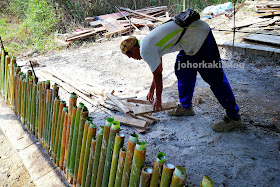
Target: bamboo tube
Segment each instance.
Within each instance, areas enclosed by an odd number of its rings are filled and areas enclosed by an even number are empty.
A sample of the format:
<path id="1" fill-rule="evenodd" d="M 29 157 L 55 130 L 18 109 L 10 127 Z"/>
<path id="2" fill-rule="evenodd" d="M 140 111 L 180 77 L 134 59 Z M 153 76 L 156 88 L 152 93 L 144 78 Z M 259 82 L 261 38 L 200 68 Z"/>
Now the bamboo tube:
<path id="1" fill-rule="evenodd" d="M 100 187 L 102 186 L 102 182 L 104 170 L 105 163 L 106 159 L 106 155 L 108 144 L 109 139 L 110 131 L 111 126 L 114 120 L 114 118 L 107 118 L 104 127 L 104 133 L 102 143 L 101 151 L 99 161 L 97 177 L 96 182 L 96 187 Z"/>
<path id="2" fill-rule="evenodd" d="M 89 157 L 90 150 L 91 146 L 91 141 L 94 136 L 96 136 L 96 125 L 94 125 L 91 121 L 91 123 L 88 129 L 88 133 L 86 135 L 86 143 L 84 156 L 83 161 L 81 159 L 80 162 L 78 176 L 78 182 L 80 182 L 81 186 L 83 186 L 84 187 L 85 185 L 86 180 L 87 172 Z M 81 177 L 81 182 L 79 181 L 80 179 Z M 82 154 L 81 155 L 82 157 Z M 83 172 L 80 172 L 81 171 Z"/>
<path id="3" fill-rule="evenodd" d="M 26 76 L 23 81 L 23 88 L 22 93 L 23 91 L 22 96 L 22 122 L 25 126 L 26 124 L 26 105 L 27 101 L 26 103 L 27 97 L 26 98 L 27 94 L 27 81 Z"/>
<path id="4" fill-rule="evenodd" d="M 63 125 L 62 134 L 61 141 L 61 145 L 58 146 L 62 147 L 60 149 L 59 166 L 62 171 L 63 169 L 63 165 L 65 153 L 66 136 L 66 133 L 68 121 L 68 113 L 69 112 L 65 113 L 65 116 Z M 67 108 L 68 110 L 68 107 Z"/>
<path id="5" fill-rule="evenodd" d="M 31 130 L 32 134 L 36 135 L 35 134 L 35 130 L 36 120 L 36 115 L 37 111 L 36 110 L 37 106 L 36 108 L 37 93 L 37 85 L 35 82 L 33 85 L 33 89 L 32 96 L 33 94 L 32 99 L 32 120 L 31 118 L 32 122 L 32 129 L 31 127 L 32 132 Z"/>
<path id="6" fill-rule="evenodd" d="M 81 186 L 82 177 L 83 167 L 85 152 L 86 142 L 87 138 L 88 130 L 90 123 L 92 123 L 92 119 L 91 117 L 87 117 L 84 126 L 82 138 L 81 148 L 80 153 L 80 157 L 78 169 L 76 184 L 76 186 Z"/>
<path id="7" fill-rule="evenodd" d="M 36 104 L 36 115 L 35 130 L 35 135 L 39 140 L 39 132 L 40 116 L 40 110 L 41 100 L 41 96 L 42 82 L 38 82 L 37 85 L 37 89 Z"/>
<path id="8" fill-rule="evenodd" d="M 156 187 L 160 185 L 161 176 L 163 165 L 165 162 L 166 157 L 164 153 L 160 152 L 159 152 L 156 157 L 156 160 L 154 161 L 153 172 L 151 178 L 150 187 Z"/>
<path id="9" fill-rule="evenodd" d="M 46 127 L 47 125 L 45 138 L 46 140 L 46 147 L 48 151 L 50 148 L 50 142 L 51 134 L 52 118 L 53 103 L 52 101 L 53 95 L 52 97 L 53 91 L 49 89 L 47 91 L 47 102 L 48 100 L 47 106 L 48 110 L 46 118 L 47 119 L 46 122 Z"/>
<path id="10" fill-rule="evenodd" d="M 42 145 L 44 144 L 42 143 L 43 133 L 44 116 L 45 110 L 44 112 L 45 106 L 45 84 L 47 83 L 43 82 L 42 81 L 40 96 L 41 100 L 40 101 L 40 120 L 39 127 L 41 128 L 37 129 L 40 131 L 38 133 L 39 139 Z"/>
<path id="11" fill-rule="evenodd" d="M 4 97 L 4 88 L 5 72 L 5 51 L 1 49 L 1 79 L 0 92 L 2 97 Z"/>
<path id="12" fill-rule="evenodd" d="M 169 187 L 171 183 L 173 172 L 175 168 L 176 167 L 172 164 L 168 163 L 167 164 L 165 163 L 163 167 L 161 180 L 160 183 L 160 187 Z"/>
<path id="13" fill-rule="evenodd" d="M 19 72 L 19 80 L 18 84 L 19 82 L 18 87 L 18 101 L 17 103 L 18 107 L 17 105 L 18 118 L 21 119 L 21 104 L 22 90 L 22 84 L 23 72 Z"/>
<path id="14" fill-rule="evenodd" d="M 84 106 L 83 110 L 81 114 L 81 117 L 80 121 L 78 134 L 77 147 L 76 155 L 75 160 L 74 176 L 74 180 L 73 184 L 75 185 L 77 181 L 79 165 L 81 157 L 79 156 L 81 156 L 83 135 L 84 130 L 85 122 L 88 116 L 88 111 L 87 107 Z"/>
<path id="15" fill-rule="evenodd" d="M 88 180 L 90 180 L 91 180 L 90 185 L 91 183 L 91 187 L 95 187 L 96 185 L 96 181 L 98 172 L 98 168 L 100 159 L 101 150 L 103 139 L 104 130 L 104 126 L 100 126 L 99 130 L 97 134 L 96 142 L 96 146 L 95 150 L 93 166 L 92 170 L 92 174 L 91 178 L 89 175 L 89 179 L 87 179 L 87 183 L 89 183 Z"/>
<path id="16" fill-rule="evenodd" d="M 83 110 L 84 105 L 83 103 L 79 103 L 76 114 L 75 122 L 74 127 L 72 142 L 71 149 L 70 163 L 68 171 L 68 181 L 69 183 L 73 183 L 74 173 L 75 165 L 75 161 L 77 146 L 78 136 L 79 126 L 81 114 L 82 108 Z"/>
<path id="17" fill-rule="evenodd" d="M 186 177 L 187 177 L 186 171 L 183 167 L 177 166 L 176 165 L 175 170 L 173 174 L 171 185 L 170 187 L 181 187 L 185 186 Z"/>
<path id="18" fill-rule="evenodd" d="M 118 133 L 116 136 L 115 141 L 114 150 L 112 159 L 112 163 L 110 171 L 109 181 L 109 185 L 107 186 L 111 187 L 114 187 L 115 181 L 117 170 L 119 154 L 120 150 L 123 147 L 125 136 L 126 135 Z"/>
<path id="19" fill-rule="evenodd" d="M 19 116 L 18 113 L 18 104 L 19 90 L 19 83 L 20 71 L 21 69 L 22 68 L 18 67 L 16 69 L 15 75 L 16 73 L 16 78 L 15 93 L 15 103 L 14 108 L 15 106 L 15 112 L 17 116 Z"/>
<path id="20" fill-rule="evenodd" d="M 103 175 L 102 184 L 103 187 L 108 187 L 109 182 L 110 168 L 111 170 L 112 157 L 114 149 L 115 138 L 117 133 L 120 131 L 120 122 L 116 121 L 113 121 L 112 125 L 111 125 L 109 138 L 108 143 L 106 155 L 106 159 L 105 164 Z"/>
<path id="21" fill-rule="evenodd" d="M 16 61 L 16 57 L 13 57 L 12 60 L 10 72 L 10 81 L 9 86 L 10 84 L 9 91 L 9 99 L 10 105 L 12 110 L 14 111 L 14 97 L 15 81 L 15 75 L 14 75 L 16 67 L 17 67 Z"/>
<path id="22" fill-rule="evenodd" d="M 55 83 L 53 86 L 52 92 L 51 96 L 52 95 L 50 106 L 50 112 L 48 118 L 49 118 L 48 122 L 49 127 L 48 140 L 48 145 L 50 146 L 50 150 L 49 150 L 51 154 L 52 148 L 53 135 L 54 131 L 53 130 L 55 129 L 54 125 L 55 121 L 56 113 L 57 110 L 54 108 L 56 107 L 55 104 L 56 99 L 59 98 L 58 95 L 59 86 Z M 56 110 L 55 113 L 54 110 Z"/>
<path id="23" fill-rule="evenodd" d="M 135 134 L 131 134 L 128 141 L 126 156 L 125 163 L 123 171 L 121 186 L 124 187 L 128 187 L 129 185 L 129 180 L 131 168 L 132 161 L 133 157 L 134 149 L 138 140 L 138 135 L 134 133 Z"/>
<path id="24" fill-rule="evenodd" d="M 68 147 L 68 152 L 66 166 L 66 177 L 68 180 L 68 173 L 70 165 L 71 151 L 72 144 L 74 131 L 75 125 L 75 121 L 77 110 L 77 106 L 74 106 L 72 110 L 71 122 L 70 133 L 68 141 L 69 142 Z"/>
<path id="25" fill-rule="evenodd" d="M 57 140 L 55 145 L 57 150 L 56 153 L 56 165 L 59 166 L 61 146 L 62 135 L 63 127 L 64 122 L 66 113 L 68 113 L 68 106 L 67 108 L 65 103 L 65 107 L 64 105 L 61 115 L 60 123 L 58 127 L 59 131 L 58 132 L 58 136 L 55 136 L 59 138 L 55 140 Z"/>
<path id="26" fill-rule="evenodd" d="M 55 144 L 55 140 L 57 125 L 59 113 L 60 101 L 56 96 L 54 103 L 52 121 L 51 139 L 51 152 L 55 151 L 54 150 Z"/>
<path id="27" fill-rule="evenodd" d="M 146 143 L 144 142 L 138 142 L 136 145 L 134 152 L 132 165 L 130 177 L 129 186 L 132 187 L 138 187 L 140 183 L 140 180 L 141 170 L 144 166 L 145 162 L 146 150 Z"/>
<path id="28" fill-rule="evenodd" d="M 118 187 L 122 186 L 121 185 L 123 173 L 124 166 L 125 164 L 126 152 L 127 152 L 126 148 L 121 148 L 119 155 L 118 164 L 116 176 L 115 181 L 115 185 L 113 186 Z"/>
<path id="29" fill-rule="evenodd" d="M 50 111 L 48 110 L 50 110 L 49 105 L 51 101 L 50 95 L 52 91 L 50 89 L 50 82 L 48 79 L 45 83 L 45 89 L 44 87 L 45 92 L 44 105 L 44 111 L 43 128 L 43 144 L 45 149 L 47 148 L 46 145 L 47 139 L 48 123 L 48 116 Z M 48 94 L 49 92 L 49 96 Z"/>
<path id="30" fill-rule="evenodd" d="M 143 187 L 149 187 L 150 185 L 150 181 L 153 170 L 153 168 L 148 166 L 144 167 L 143 166 L 141 173 L 140 182 L 140 186 Z"/>
<path id="31" fill-rule="evenodd" d="M 68 158 L 68 154 L 69 140 L 70 133 L 71 129 L 71 125 L 72 113 L 73 109 L 76 105 L 77 101 L 77 95 L 75 93 L 71 93 L 69 101 L 69 105 L 68 120 L 66 134 L 66 139 L 65 150 L 65 154 L 63 166 L 63 170 L 65 170 L 66 166 L 66 163 Z"/>
<path id="32" fill-rule="evenodd" d="M 84 175 L 82 181 L 82 185 L 80 186 L 90 187 L 92 174 L 92 170 L 94 161 L 94 157 L 96 148 L 96 144 L 97 140 L 96 137 L 93 137 L 91 141 L 90 153 L 87 168 L 87 172 L 85 176 L 86 176 L 85 183 L 83 182 L 84 180 Z"/>
<path id="33" fill-rule="evenodd" d="M 213 183 L 212 179 L 205 175 L 203 178 L 202 182 L 200 183 L 199 187 L 213 187 L 214 185 L 214 181 Z"/>
<path id="34" fill-rule="evenodd" d="M 29 130 L 29 123 L 28 119 L 29 115 L 29 106 L 30 102 L 29 104 L 30 87 L 30 78 L 32 75 L 32 71 L 30 70 L 27 71 L 26 82 L 26 87 L 25 102 L 25 110 L 24 121 L 25 119 L 24 123 L 27 127 Z"/>
<path id="35" fill-rule="evenodd" d="M 9 80 L 8 82 L 9 78 L 9 66 L 11 62 L 11 57 L 8 55 L 6 55 L 5 60 L 5 81 L 4 79 L 5 83 L 4 94 L 5 103 L 8 104 L 8 90 L 9 84 L 8 85 Z"/>
<path id="36" fill-rule="evenodd" d="M 31 114 L 32 108 L 32 99 L 33 83 L 33 76 L 31 76 L 29 77 L 28 86 L 28 102 L 27 100 L 28 104 L 27 117 L 27 123 L 29 130 L 30 132 L 31 130 L 31 122 L 32 112 Z"/>

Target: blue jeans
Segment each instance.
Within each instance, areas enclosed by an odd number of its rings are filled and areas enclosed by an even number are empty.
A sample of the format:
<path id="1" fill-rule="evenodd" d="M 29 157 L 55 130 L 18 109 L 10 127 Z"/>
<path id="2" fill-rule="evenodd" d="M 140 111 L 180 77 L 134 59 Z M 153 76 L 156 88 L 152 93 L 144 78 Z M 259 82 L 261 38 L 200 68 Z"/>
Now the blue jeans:
<path id="1" fill-rule="evenodd" d="M 225 110 L 228 116 L 233 119 L 238 119 L 239 106 L 236 103 L 234 95 L 225 74 L 222 69 L 220 56 L 216 42 L 211 31 L 210 31 L 205 41 L 200 49 L 194 56 L 190 56 L 186 55 L 184 51 L 180 51 L 177 57 L 175 65 L 175 73 L 177 77 L 178 81 L 178 88 L 180 101 L 183 107 L 187 108 L 191 107 L 192 103 L 192 99 L 196 80 L 197 72 L 199 72 L 204 81 L 208 83 L 211 89 L 218 100 Z M 210 64 L 215 64 L 212 68 L 206 67 L 205 64 L 207 65 Z"/>

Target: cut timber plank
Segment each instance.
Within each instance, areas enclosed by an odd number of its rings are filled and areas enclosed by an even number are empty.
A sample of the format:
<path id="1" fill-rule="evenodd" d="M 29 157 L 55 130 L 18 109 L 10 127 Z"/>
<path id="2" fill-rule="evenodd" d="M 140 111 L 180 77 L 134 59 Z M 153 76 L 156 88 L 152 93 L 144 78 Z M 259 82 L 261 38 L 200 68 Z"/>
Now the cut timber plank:
<path id="1" fill-rule="evenodd" d="M 266 16 L 279 15 L 280 13 L 280 11 L 275 11 L 277 12 L 270 12 L 264 13 L 254 14 L 253 17 L 262 17 Z"/>
<path id="2" fill-rule="evenodd" d="M 255 41 L 268 43 L 280 45 L 280 36 L 271 35 L 259 34 L 251 34 L 245 37 L 243 37 L 244 39 L 251 40 Z"/>
<path id="3" fill-rule="evenodd" d="M 243 21 L 237 22 L 235 27 L 238 28 L 245 27 L 253 24 L 262 22 L 270 20 L 270 18 L 254 18 L 250 17 L 250 18 L 242 20 Z M 232 24 L 228 26 L 231 26 L 229 27 L 233 29 L 234 28 Z"/>
<path id="4" fill-rule="evenodd" d="M 125 16 L 129 16 L 129 13 L 125 11 L 122 11 L 120 14 L 120 12 L 109 14 L 97 16 L 96 17 L 97 21 L 99 19 L 104 19 L 102 20 L 111 18 L 115 19 L 119 19 L 124 17 Z"/>
<path id="5" fill-rule="evenodd" d="M 108 31 L 114 33 L 112 32 L 117 32 L 117 31 L 125 29 L 126 28 L 115 19 L 110 18 L 112 19 L 101 20 L 101 23 Z"/>
<path id="6" fill-rule="evenodd" d="M 124 116 L 117 115 L 113 115 L 114 120 L 118 121 L 122 124 L 133 127 L 141 129 L 145 129 L 148 124 L 148 122 L 143 120 L 137 119 L 134 118 L 128 115 Z"/>
<path id="7" fill-rule="evenodd" d="M 261 5 L 280 5 L 280 1 L 245 1 L 246 4 L 250 4 Z"/>
<path id="8" fill-rule="evenodd" d="M 152 105 L 149 101 L 145 100 L 136 99 L 130 98 L 132 99 L 127 99 L 127 102 L 129 102 L 141 104 Z"/>
<path id="9" fill-rule="evenodd" d="M 92 31 L 84 34 L 83 34 L 71 37 L 66 39 L 66 41 L 71 41 L 83 38 L 91 36 L 95 34 L 100 31 L 99 29 L 99 31 L 95 30 Z M 104 27 L 102 30 L 106 30 Z"/>
<path id="10" fill-rule="evenodd" d="M 153 105 L 146 105 L 148 106 L 143 106 L 135 108 L 133 111 L 134 114 L 137 115 L 151 113 L 156 112 L 153 109 Z M 162 109 L 161 111 L 172 109 L 176 107 L 177 106 L 175 101 L 171 102 L 163 103 L 162 105 Z"/>
<path id="11" fill-rule="evenodd" d="M 165 21 L 165 20 L 155 17 L 145 14 L 135 11 L 132 10 L 128 8 L 124 8 L 122 7 L 120 8 L 128 12 L 138 15 L 149 18 L 153 20 L 161 22 Z"/>
<path id="12" fill-rule="evenodd" d="M 122 110 L 125 114 L 133 110 L 130 109 L 119 101 L 116 97 L 111 94 L 106 94 L 108 98 L 110 98 L 112 101 L 113 102 Z"/>
<path id="13" fill-rule="evenodd" d="M 130 30 L 132 27 L 128 27 L 122 30 L 120 30 L 113 32 L 111 32 L 104 34 L 105 39 L 106 38 L 108 38 L 116 34 L 121 34 L 125 32 Z"/>

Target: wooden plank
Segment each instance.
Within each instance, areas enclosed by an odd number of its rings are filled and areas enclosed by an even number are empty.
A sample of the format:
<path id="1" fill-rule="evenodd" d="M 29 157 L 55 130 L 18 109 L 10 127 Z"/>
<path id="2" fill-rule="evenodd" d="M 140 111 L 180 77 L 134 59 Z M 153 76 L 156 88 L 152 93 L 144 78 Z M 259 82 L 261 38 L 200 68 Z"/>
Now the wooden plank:
<path id="1" fill-rule="evenodd" d="M 66 41 L 71 41 L 83 38 L 91 36 L 97 33 L 98 32 L 94 30 L 94 31 L 89 32 L 81 35 L 71 37 L 66 39 Z"/>
<path id="2" fill-rule="evenodd" d="M 120 8 L 128 12 L 138 15 L 146 17 L 156 21 L 162 22 L 165 21 L 165 20 L 154 17 L 149 15 L 134 11 L 128 8 L 124 8 L 122 7 Z"/>
<path id="3" fill-rule="evenodd" d="M 102 25 L 110 32 L 112 33 L 117 31 L 125 29 L 126 28 L 115 19 L 107 19 L 105 20 L 101 20 Z"/>
<path id="4" fill-rule="evenodd" d="M 125 11 L 122 11 L 120 14 L 120 12 L 108 14 L 104 15 L 96 16 L 97 21 L 99 19 L 104 19 L 102 20 L 110 18 L 117 19 L 123 18 L 125 16 L 129 16 L 129 13 Z"/>
<path id="5" fill-rule="evenodd" d="M 145 117 L 153 120 L 157 122 L 161 121 L 160 120 L 160 119 L 154 116 L 147 114 L 143 114 L 139 116 L 144 116 Z"/>
<path id="6" fill-rule="evenodd" d="M 129 27 L 125 28 L 125 29 L 114 32 L 105 33 L 104 36 L 106 38 L 108 38 L 116 34 L 121 34 L 125 32 L 130 30 L 132 27 Z"/>
<path id="7" fill-rule="evenodd" d="M 247 1 L 249 0 L 245 1 L 246 4 L 250 4 L 261 5 L 280 5 L 280 1 Z"/>
<path id="8" fill-rule="evenodd" d="M 153 105 L 148 105 L 144 106 L 140 106 L 134 109 L 133 112 L 136 115 L 151 113 L 152 113 L 156 112 L 153 109 Z M 172 109 L 176 107 L 177 105 L 175 101 L 171 102 L 163 103 L 162 106 L 162 110 L 159 111 L 162 111 Z"/>
<path id="9" fill-rule="evenodd" d="M 133 127 L 141 129 L 145 129 L 148 124 L 148 122 L 143 120 L 137 119 L 134 118 L 128 115 L 124 116 L 117 115 L 113 115 L 114 120 L 118 121 L 122 124 Z"/>
<path id="10" fill-rule="evenodd" d="M 120 102 L 116 97 L 111 94 L 107 94 L 105 95 L 113 101 L 111 102 L 114 102 L 123 112 L 124 113 L 126 114 L 127 113 L 131 111 L 132 111 L 132 110 Z"/>
<path id="11" fill-rule="evenodd" d="M 262 12 L 279 12 L 280 10 L 280 8 L 256 8 L 256 12 L 260 13 L 259 12 L 261 13 Z"/>
<path id="12" fill-rule="evenodd" d="M 148 100 L 144 100 L 136 99 L 130 98 L 132 99 L 127 99 L 127 102 L 129 102 L 141 104 L 152 105 Z"/>
<path id="13" fill-rule="evenodd" d="M 245 19 L 239 22 L 237 22 L 235 27 L 238 28 L 245 27 L 253 24 L 262 22 L 270 20 L 270 18 L 254 18 L 250 17 L 250 18 Z M 234 26 L 231 24 L 228 26 L 233 29 Z"/>
<path id="14" fill-rule="evenodd" d="M 279 15 L 280 13 L 280 11 L 275 11 L 277 12 L 270 12 L 264 13 L 254 14 L 251 16 L 256 17 L 262 17 L 266 16 Z"/>
<path id="15" fill-rule="evenodd" d="M 261 42 L 269 43 L 273 44 L 280 45 L 280 36 L 271 35 L 259 34 L 251 34 L 245 37 L 243 37 L 244 39 L 256 41 Z"/>

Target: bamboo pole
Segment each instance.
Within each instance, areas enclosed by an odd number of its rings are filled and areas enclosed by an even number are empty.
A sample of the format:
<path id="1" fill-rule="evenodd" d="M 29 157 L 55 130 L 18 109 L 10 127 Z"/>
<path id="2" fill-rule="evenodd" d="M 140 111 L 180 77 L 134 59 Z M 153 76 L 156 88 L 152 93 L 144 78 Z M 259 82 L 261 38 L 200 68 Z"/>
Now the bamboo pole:
<path id="1" fill-rule="evenodd" d="M 47 83 L 43 82 L 42 82 L 41 86 L 40 97 L 40 114 L 39 123 L 38 134 L 39 140 L 43 146 L 42 140 L 43 136 L 42 132 L 43 134 L 43 129 L 44 113 L 45 93 L 45 84 Z"/>
<path id="2" fill-rule="evenodd" d="M 53 90 L 48 89 L 47 92 L 47 94 L 49 102 L 47 105 L 48 111 L 46 118 L 47 119 L 46 122 L 46 127 L 47 125 L 46 132 L 46 137 L 45 135 L 46 141 L 46 146 L 47 150 L 50 150 L 50 145 L 51 139 L 50 141 L 51 136 L 52 120 L 53 103 L 52 99 L 53 97 Z"/>
<path id="3" fill-rule="evenodd" d="M 153 172 L 151 178 L 150 187 L 156 187 L 160 185 L 161 176 L 163 165 L 165 162 L 166 157 L 164 153 L 160 152 L 159 152 L 156 157 L 155 162 L 154 160 Z"/>
<path id="4" fill-rule="evenodd" d="M 119 154 L 120 150 L 123 147 L 125 136 L 126 135 L 118 133 L 116 136 L 115 141 L 114 150 L 112 159 L 112 163 L 110 171 L 109 181 L 109 185 L 107 186 L 111 187 L 114 187 L 115 181 L 117 170 Z"/>
<path id="5" fill-rule="evenodd" d="M 88 116 L 88 111 L 87 107 L 84 106 L 83 110 L 81 114 L 81 117 L 79 127 L 78 136 L 77 145 L 77 149 L 75 159 L 74 177 L 74 183 L 73 181 L 74 187 L 77 181 L 78 173 L 78 172 L 80 160 L 82 158 L 80 158 L 82 146 L 83 134 L 85 123 L 86 120 Z"/>
<path id="6" fill-rule="evenodd" d="M 81 149 L 80 153 L 80 157 L 77 176 L 76 186 L 81 186 L 82 176 L 84 160 L 85 152 L 86 142 L 87 138 L 88 130 L 89 127 L 92 122 L 92 118 L 91 117 L 87 117 L 86 120 L 85 125 L 84 123 L 84 128 L 82 138 Z"/>
<path id="7" fill-rule="evenodd" d="M 98 133 L 97 132 L 96 146 L 95 150 L 94 159 L 92 171 L 92 176 L 88 178 L 86 183 L 88 184 L 90 183 L 91 185 L 91 187 L 95 187 L 96 186 L 96 182 L 98 171 L 99 162 L 100 158 L 102 144 L 104 131 L 104 126 L 100 126 Z M 91 180 L 91 182 L 89 182 L 87 181 Z"/>
<path id="8" fill-rule="evenodd" d="M 26 80 L 26 85 L 25 100 L 25 106 L 24 119 L 24 123 L 29 130 L 29 123 L 28 119 L 29 115 L 29 106 L 30 102 L 29 104 L 30 87 L 30 78 L 32 75 L 32 71 L 30 70 L 27 71 Z"/>
<path id="9" fill-rule="evenodd" d="M 31 130 L 32 134 L 36 135 L 35 134 L 35 130 L 36 120 L 36 115 L 37 111 L 36 110 L 37 106 L 36 108 L 37 93 L 37 84 L 35 83 L 33 83 L 33 89 L 32 96 L 33 94 L 32 99 L 32 126 Z"/>
<path id="10" fill-rule="evenodd" d="M 60 101 L 58 98 L 59 97 L 56 97 L 54 103 L 52 121 L 51 139 L 51 150 L 52 154 L 54 152 L 55 144 L 55 140 L 57 125 L 59 113 Z"/>
<path id="11" fill-rule="evenodd" d="M 28 103 L 28 109 L 27 118 L 27 122 L 29 129 L 30 132 L 32 132 L 31 129 L 31 125 L 32 111 L 31 113 L 32 109 L 32 98 L 33 94 L 32 96 L 33 88 L 33 76 L 30 76 L 28 84 L 29 88 L 29 92 Z"/>
<path id="12" fill-rule="evenodd" d="M 65 113 L 65 116 L 63 125 L 62 134 L 61 141 L 61 145 L 58 146 L 62 147 L 60 149 L 59 166 L 62 171 L 63 170 L 63 166 L 65 153 L 66 137 L 66 133 L 68 121 L 68 113 L 69 112 Z M 68 106 L 67 109 L 68 111 Z"/>
<path id="13" fill-rule="evenodd" d="M 89 160 L 89 156 L 91 147 L 92 138 L 96 136 L 96 125 L 95 125 L 92 123 L 91 123 L 88 129 L 88 132 L 86 138 L 87 136 L 86 140 L 86 144 L 83 164 L 83 166 L 81 161 L 80 160 L 80 165 L 82 165 L 82 175 L 81 186 L 84 187 L 85 187 L 87 172 Z M 78 179 L 79 177 L 79 172 L 78 174 Z"/>
<path id="14" fill-rule="evenodd" d="M 153 170 L 153 168 L 148 166 L 144 167 L 143 166 L 141 173 L 140 182 L 140 186 L 143 187 L 149 187 L 150 185 L 150 181 Z"/>
<path id="15" fill-rule="evenodd" d="M 169 187 L 171 183 L 172 177 L 175 167 L 174 165 L 169 163 L 165 163 L 163 167 L 161 180 L 160 183 L 160 187 Z"/>
<path id="16" fill-rule="evenodd" d="M 40 120 L 40 112 L 41 98 L 42 82 L 38 82 L 37 85 L 37 89 L 36 104 L 36 116 L 35 131 L 35 135 L 39 140 L 39 136 Z"/>
<path id="17" fill-rule="evenodd" d="M 132 161 L 133 157 L 134 149 L 138 140 L 138 135 L 134 133 L 135 134 L 131 134 L 128 141 L 126 156 L 125 163 L 123 171 L 121 186 L 124 187 L 128 187 L 129 185 L 129 180 L 131 168 Z"/>
<path id="18" fill-rule="evenodd" d="M 9 86 L 10 84 L 9 91 L 9 99 L 10 105 L 12 110 L 15 111 L 14 108 L 14 95 L 15 91 L 14 93 L 15 85 L 15 72 L 17 65 L 16 61 L 16 57 L 13 57 L 12 60 L 10 72 L 10 76 L 9 74 L 10 79 L 9 79 L 10 81 Z"/>
<path id="19" fill-rule="evenodd" d="M 125 164 L 126 152 L 127 152 L 126 148 L 121 148 L 119 155 L 118 164 L 116 176 L 115 181 L 115 185 L 113 186 L 118 187 L 122 186 L 121 185 L 123 173 L 124 166 Z"/>
<path id="20" fill-rule="evenodd" d="M 24 125 L 26 125 L 26 123 L 24 122 L 26 122 L 25 118 L 26 120 L 26 102 L 27 98 L 26 100 L 27 85 L 27 80 L 25 76 L 24 77 L 23 82 L 22 97 L 22 117 L 21 119 L 23 120 L 21 120 Z"/>
<path id="21" fill-rule="evenodd" d="M 60 157 L 61 149 L 62 133 L 65 119 L 67 119 L 66 114 L 68 115 L 68 106 L 67 108 L 65 103 L 65 107 L 64 105 L 61 115 L 61 118 L 60 123 L 58 127 L 59 129 L 58 134 L 58 138 L 57 140 L 59 141 L 56 141 L 56 145 L 55 146 L 57 147 L 56 156 L 56 165 L 59 166 Z"/>
<path id="22" fill-rule="evenodd" d="M 200 183 L 199 187 L 213 187 L 214 185 L 214 181 L 213 183 L 212 179 L 205 175 L 203 178 L 202 182 Z"/>
<path id="23" fill-rule="evenodd" d="M 83 183 L 84 179 L 82 179 L 82 183 L 81 187 L 82 186 L 90 187 L 91 182 L 92 172 L 94 160 L 95 153 L 97 140 L 96 137 L 93 137 L 91 141 L 90 153 L 87 167 L 87 172 L 85 176 L 86 176 L 85 183 L 84 182 Z"/>
<path id="24" fill-rule="evenodd" d="M 43 140 L 45 150 L 47 147 L 46 143 L 47 143 L 48 126 L 49 123 L 48 122 L 49 119 L 48 119 L 50 111 L 50 107 L 51 99 L 52 96 L 50 95 L 52 92 L 52 90 L 50 90 L 50 82 L 48 79 L 45 84 L 45 92 L 44 105 L 44 109 L 45 113 L 44 111 L 43 127 Z M 49 96 L 48 94 L 49 91 Z"/>
<path id="25" fill-rule="evenodd" d="M 4 88 L 4 97 L 6 105 L 8 102 L 8 85 L 9 87 L 8 82 L 8 77 L 9 73 L 8 75 L 9 69 L 9 65 L 11 62 L 11 56 L 7 55 L 5 57 L 5 74 L 4 85 L 5 83 Z"/>
<path id="26" fill-rule="evenodd" d="M 17 67 L 15 73 L 16 77 L 15 78 L 15 88 L 14 103 L 14 107 L 15 113 L 18 117 L 18 104 L 19 88 L 19 77 L 20 73 L 19 75 L 21 68 L 19 67 Z"/>
<path id="27" fill-rule="evenodd" d="M 144 166 L 145 162 L 146 150 L 146 143 L 144 142 L 138 142 L 136 145 L 134 152 L 132 165 L 130 177 L 129 186 L 132 187 L 138 187 L 140 183 L 140 180 L 141 170 Z"/>
<path id="28" fill-rule="evenodd" d="M 100 157 L 99 160 L 98 171 L 96 183 L 96 187 L 100 187 L 102 186 L 102 182 L 104 170 L 105 163 L 106 159 L 106 155 L 108 144 L 110 132 L 110 128 L 114 120 L 114 118 L 107 118 L 104 127 L 104 132 L 102 144 Z"/>
<path id="29" fill-rule="evenodd" d="M 49 118 L 48 123 L 48 127 L 49 125 L 47 140 L 48 138 L 48 144 L 50 148 L 49 152 L 51 153 L 52 149 L 53 134 L 54 132 L 53 130 L 55 129 L 54 124 L 55 123 L 56 111 L 59 111 L 54 107 L 56 107 L 55 104 L 57 98 L 59 98 L 58 96 L 59 86 L 55 83 L 53 86 L 50 103 L 50 110 L 48 118 Z"/>
<path id="30" fill-rule="evenodd" d="M 1 49 L 1 83 L 0 87 L 1 85 L 0 90 L 1 96 L 4 97 L 4 88 L 5 72 L 5 52 L 7 52 Z"/>
<path id="31" fill-rule="evenodd" d="M 22 102 L 21 104 L 22 92 L 22 86 L 23 72 L 19 72 L 19 78 L 18 93 L 18 100 L 17 104 L 18 104 L 17 108 L 18 114 L 18 118 L 21 119 L 21 108 Z"/>
<path id="32" fill-rule="evenodd" d="M 170 187 L 181 187 L 185 186 L 186 177 L 187 177 L 186 171 L 183 167 L 177 166 L 176 165 L 175 170 L 173 174 L 171 185 Z"/>

